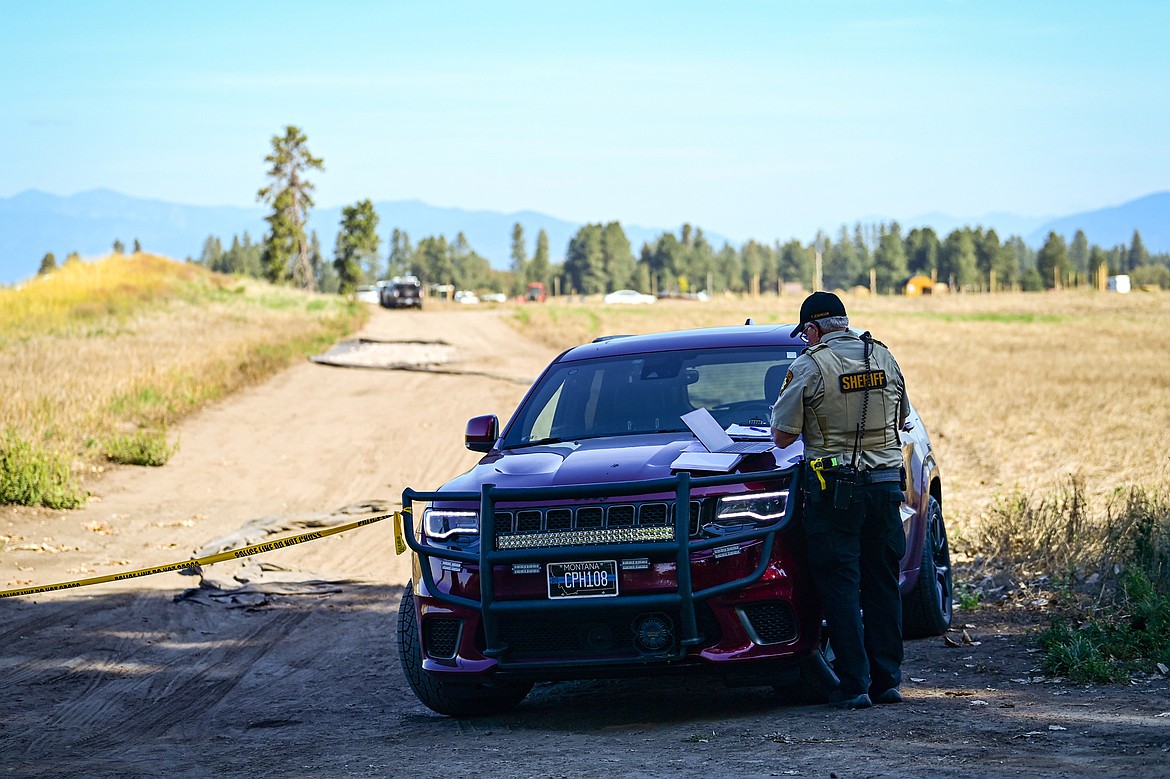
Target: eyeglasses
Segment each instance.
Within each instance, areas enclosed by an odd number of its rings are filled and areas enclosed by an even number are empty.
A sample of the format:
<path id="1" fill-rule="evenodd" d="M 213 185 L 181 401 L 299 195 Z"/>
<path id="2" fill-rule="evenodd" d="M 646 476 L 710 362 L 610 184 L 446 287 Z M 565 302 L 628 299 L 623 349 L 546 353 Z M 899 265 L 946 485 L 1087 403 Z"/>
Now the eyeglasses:
<path id="1" fill-rule="evenodd" d="M 799 335 L 800 340 L 806 343 L 809 343 L 808 333 L 807 332 L 810 327 L 815 327 L 815 323 L 809 322 L 802 326 L 800 330 Z"/>

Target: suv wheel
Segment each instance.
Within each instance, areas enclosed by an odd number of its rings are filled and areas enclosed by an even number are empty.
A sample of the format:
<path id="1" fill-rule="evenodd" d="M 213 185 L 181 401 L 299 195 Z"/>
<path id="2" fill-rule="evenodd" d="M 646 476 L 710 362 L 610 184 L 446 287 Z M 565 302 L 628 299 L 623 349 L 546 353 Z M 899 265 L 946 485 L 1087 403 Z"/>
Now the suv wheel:
<path id="1" fill-rule="evenodd" d="M 945 634 L 951 625 L 953 584 L 948 542 L 941 507 L 934 497 L 929 499 L 924 548 L 918 578 L 914 588 L 903 600 L 903 633 L 906 638 L 918 638 Z"/>
<path id="2" fill-rule="evenodd" d="M 439 714 L 456 717 L 482 716 L 506 712 L 514 708 L 525 698 L 532 687 L 532 683 L 512 683 L 491 687 L 467 684 L 456 684 L 436 679 L 422 669 L 422 647 L 412 583 L 407 583 L 400 602 L 398 620 L 398 641 L 399 657 L 404 674 L 412 690 L 423 704 Z"/>

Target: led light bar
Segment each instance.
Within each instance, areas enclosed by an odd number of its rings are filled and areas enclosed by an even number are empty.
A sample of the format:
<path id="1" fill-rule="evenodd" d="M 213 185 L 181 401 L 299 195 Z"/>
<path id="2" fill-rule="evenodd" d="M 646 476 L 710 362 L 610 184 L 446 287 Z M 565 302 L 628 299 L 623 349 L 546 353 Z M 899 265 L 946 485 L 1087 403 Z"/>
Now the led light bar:
<path id="1" fill-rule="evenodd" d="M 669 541 L 674 539 L 674 531 L 672 527 L 624 527 L 616 528 L 508 535 L 498 536 L 496 540 L 497 549 L 508 550 L 548 547 L 578 546 L 600 544 L 611 544 L 637 542 Z"/>

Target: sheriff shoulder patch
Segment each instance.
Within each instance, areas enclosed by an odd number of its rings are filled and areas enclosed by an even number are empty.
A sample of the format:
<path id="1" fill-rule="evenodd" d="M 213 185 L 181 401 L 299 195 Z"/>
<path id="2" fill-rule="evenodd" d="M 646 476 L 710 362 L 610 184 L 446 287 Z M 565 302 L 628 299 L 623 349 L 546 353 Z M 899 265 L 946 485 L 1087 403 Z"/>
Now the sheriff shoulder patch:
<path id="1" fill-rule="evenodd" d="M 786 372 L 785 379 L 780 390 L 781 395 L 789 385 L 793 377 L 791 370 Z"/>
<path id="2" fill-rule="evenodd" d="M 843 393 L 862 391 L 869 389 L 884 389 L 887 385 L 887 378 L 884 370 L 874 370 L 866 372 L 840 375 L 840 388 Z"/>

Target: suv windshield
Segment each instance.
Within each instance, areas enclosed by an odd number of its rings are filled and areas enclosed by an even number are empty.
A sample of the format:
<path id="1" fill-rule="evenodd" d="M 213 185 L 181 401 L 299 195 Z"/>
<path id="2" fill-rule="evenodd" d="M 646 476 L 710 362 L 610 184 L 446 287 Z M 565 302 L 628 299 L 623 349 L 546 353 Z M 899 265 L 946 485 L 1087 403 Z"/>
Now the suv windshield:
<path id="1" fill-rule="evenodd" d="M 762 347 L 709 349 L 627 355 L 557 364 L 546 374 L 517 413 L 501 444 L 503 449 L 541 443 L 654 432 L 679 432 L 687 430 L 681 415 L 705 406 L 725 429 L 731 424 L 768 426 L 771 406 L 782 387 L 788 367 L 798 354 L 790 347 Z"/>

